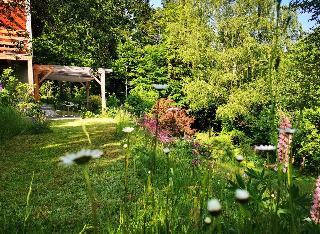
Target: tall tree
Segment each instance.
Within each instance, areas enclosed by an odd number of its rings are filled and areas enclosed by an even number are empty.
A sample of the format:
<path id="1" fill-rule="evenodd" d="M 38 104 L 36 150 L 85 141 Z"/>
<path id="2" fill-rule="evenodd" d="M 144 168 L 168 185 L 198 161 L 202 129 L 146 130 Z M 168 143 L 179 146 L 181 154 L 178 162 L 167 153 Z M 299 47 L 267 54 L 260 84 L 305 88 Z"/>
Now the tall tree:
<path id="1" fill-rule="evenodd" d="M 34 56 L 36 62 L 44 63 L 55 63 L 69 65 L 94 66 L 106 67 L 110 65 L 112 60 L 117 55 L 115 53 L 118 41 L 126 32 L 132 30 L 141 21 L 142 21 L 150 15 L 149 1 L 143 0 L 134 1 L 108 0 L 88 0 L 84 1 L 80 0 L 64 1 L 53 0 L 47 1 L 32 0 L 32 16 L 34 17 L 33 26 L 35 30 L 34 47 Z"/>

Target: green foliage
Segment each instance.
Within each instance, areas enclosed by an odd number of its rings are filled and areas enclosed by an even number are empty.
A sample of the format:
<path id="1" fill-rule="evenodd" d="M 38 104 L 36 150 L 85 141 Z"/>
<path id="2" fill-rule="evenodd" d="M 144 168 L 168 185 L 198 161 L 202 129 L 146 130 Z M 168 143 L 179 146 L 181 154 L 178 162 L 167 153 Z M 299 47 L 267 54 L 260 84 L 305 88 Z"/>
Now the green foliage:
<path id="1" fill-rule="evenodd" d="M 3 72 L 0 77 L 0 81 L 3 85 L 4 87 L 2 91 L 0 93 L 0 104 L 6 106 L 14 106 L 19 102 L 32 102 L 33 100 L 31 93 L 32 93 L 32 88 L 30 85 L 19 82 L 19 81 L 16 75 L 14 74 L 14 70 L 10 68 L 6 69 L 4 69 Z"/>
<path id="2" fill-rule="evenodd" d="M 31 122 L 30 119 L 29 119 L 24 116 L 13 107 L 9 106 L 0 106 L 0 127 L 1 125 L 0 132 L 0 142 L 2 143 L 16 135 L 24 133 L 28 130 L 29 126 L 31 126 Z"/>
<path id="3" fill-rule="evenodd" d="M 112 94 L 108 96 L 106 102 L 107 108 L 116 108 L 120 107 L 121 103 L 119 99 L 118 99 L 114 93 L 112 93 Z"/>
<path id="4" fill-rule="evenodd" d="M 320 173 L 320 124 L 320 107 L 310 109 L 305 109 L 303 112 L 303 117 L 300 124 L 299 131 L 296 136 L 294 145 L 295 147 L 297 164 L 300 163 L 306 170 L 308 172 L 316 175 Z"/>
<path id="5" fill-rule="evenodd" d="M 93 112 L 89 111 L 83 111 L 84 112 L 81 112 L 80 116 L 82 116 L 80 117 L 84 119 L 87 118 L 95 118 L 96 116 Z"/>
<path id="6" fill-rule="evenodd" d="M 30 85 L 19 82 L 18 78 L 15 75 L 13 70 L 10 68 L 4 70 L 0 78 L 1 83 L 4 85 L 4 89 L 0 93 L 0 106 L 4 107 L 3 119 L 4 123 L 8 126 L 3 129 L 4 133 L 4 137 L 11 137 L 20 133 L 27 131 L 33 133 L 41 133 L 49 131 L 50 123 L 46 120 L 44 112 L 40 108 L 39 104 L 35 103 L 31 93 L 31 89 Z M 12 131 L 12 134 L 9 134 L 8 131 Z M 12 116 L 12 119 L 9 118 Z"/>
<path id="7" fill-rule="evenodd" d="M 101 113 L 102 103 L 101 96 L 97 95 L 91 95 L 89 98 L 90 105 L 90 109 L 93 113 L 97 114 Z"/>
<path id="8" fill-rule="evenodd" d="M 159 97 L 157 92 L 151 85 L 147 86 L 143 86 L 141 85 L 136 87 L 131 90 L 127 100 L 126 102 L 128 106 L 129 111 L 133 113 L 138 116 L 139 116 L 150 111 L 154 104 L 158 98 Z"/>
<path id="9" fill-rule="evenodd" d="M 34 36 L 33 43 L 35 61 L 39 63 L 88 66 L 101 67 L 108 67 L 111 63 L 111 59 L 115 57 L 115 52 L 117 45 L 117 41 L 123 37 L 140 22 L 148 18 L 150 11 L 148 3 L 142 0 L 136 1 L 109 0 L 99 1 L 97 0 L 85 2 L 79 0 L 63 2 L 56 0 L 45 1 L 33 0 L 31 5 L 32 7 L 31 11 L 33 19 Z"/>

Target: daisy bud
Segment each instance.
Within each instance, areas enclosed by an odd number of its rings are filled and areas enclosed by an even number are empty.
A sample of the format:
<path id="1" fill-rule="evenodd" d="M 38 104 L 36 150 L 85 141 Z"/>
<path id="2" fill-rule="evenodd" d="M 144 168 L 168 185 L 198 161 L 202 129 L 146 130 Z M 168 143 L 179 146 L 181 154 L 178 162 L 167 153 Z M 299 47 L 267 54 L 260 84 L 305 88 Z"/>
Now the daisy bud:
<path id="1" fill-rule="evenodd" d="M 236 158 L 236 159 L 240 164 L 244 159 L 245 158 L 241 155 L 237 155 Z"/>
<path id="2" fill-rule="evenodd" d="M 237 189 L 236 189 L 235 193 L 235 197 L 238 202 L 243 203 L 247 203 L 249 199 L 249 195 L 250 196 L 248 191 L 247 190 Z"/>
<path id="3" fill-rule="evenodd" d="M 204 220 L 204 223 L 207 224 L 211 224 L 212 221 L 210 217 L 206 217 Z"/>
<path id="4" fill-rule="evenodd" d="M 221 205 L 218 199 L 213 199 L 209 200 L 207 204 L 207 208 L 211 215 L 216 216 L 220 214 L 221 210 Z"/>
<path id="5" fill-rule="evenodd" d="M 126 127 L 121 130 L 126 133 L 130 133 L 135 130 L 134 129 L 133 127 L 132 127 Z"/>
<path id="6" fill-rule="evenodd" d="M 170 149 L 166 147 L 166 148 L 163 149 L 163 151 L 166 155 L 167 154 L 170 152 Z"/>

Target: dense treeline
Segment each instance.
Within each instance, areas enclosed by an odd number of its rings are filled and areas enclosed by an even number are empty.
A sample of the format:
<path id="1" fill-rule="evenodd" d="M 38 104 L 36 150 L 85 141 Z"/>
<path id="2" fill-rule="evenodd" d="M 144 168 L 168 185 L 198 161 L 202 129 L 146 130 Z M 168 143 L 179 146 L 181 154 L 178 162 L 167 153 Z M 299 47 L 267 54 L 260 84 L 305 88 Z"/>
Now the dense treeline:
<path id="1" fill-rule="evenodd" d="M 314 20 L 319 21 L 319 4 L 315 1 L 293 1 L 289 6 L 274 0 L 217 1 L 213 0 L 179 0 L 163 1 L 164 8 L 152 9 L 147 1 L 113 1 L 109 0 L 97 1 L 42 1 L 32 0 L 32 9 L 34 40 L 34 62 L 97 67 L 112 67 L 114 71 L 109 92 L 114 93 L 131 110 L 138 115 L 149 111 L 159 95 L 152 87 L 152 83 L 168 83 L 169 87 L 164 95 L 176 101 L 178 105 L 186 107 L 196 119 L 195 126 L 200 130 L 227 131 L 236 130 L 244 133 L 255 144 L 275 143 L 280 116 L 287 115 L 295 126 L 301 129 L 296 148 L 298 159 L 305 160 L 312 169 L 320 159 L 319 147 L 320 142 L 319 123 L 320 110 L 319 105 L 320 86 L 319 55 L 319 28 L 314 29 L 313 33 L 306 35 L 297 19 L 298 11 L 312 12 Z M 129 96 L 125 98 L 125 85 L 127 81 L 129 86 Z"/>

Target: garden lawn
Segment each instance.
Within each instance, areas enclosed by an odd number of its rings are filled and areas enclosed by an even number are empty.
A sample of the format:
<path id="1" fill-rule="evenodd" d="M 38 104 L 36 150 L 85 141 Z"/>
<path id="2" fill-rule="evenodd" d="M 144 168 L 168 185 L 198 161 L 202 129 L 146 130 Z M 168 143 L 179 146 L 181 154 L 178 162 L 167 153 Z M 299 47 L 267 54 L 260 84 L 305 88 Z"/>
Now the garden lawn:
<path id="1" fill-rule="evenodd" d="M 59 158 L 69 152 L 74 152 L 83 148 L 96 149 L 101 149 L 105 152 L 102 158 L 90 163 L 90 172 L 94 187 L 97 193 L 100 218 L 105 219 L 110 215 L 117 219 L 109 211 L 117 208 L 110 209 L 111 206 L 116 206 L 121 202 L 121 198 L 117 197 L 117 188 L 121 190 L 121 179 L 122 171 L 120 143 L 115 136 L 116 125 L 113 119 L 102 118 L 98 119 L 61 120 L 52 122 L 52 132 L 36 135 L 21 135 L 13 138 L 0 147 L 0 225 L 0 233 L 25 232 L 47 233 L 51 232 L 68 233 L 80 232 L 85 224 L 92 224 L 89 203 L 87 199 L 81 168 L 77 166 L 65 167 L 59 164 Z M 33 173 L 34 173 L 30 203 L 31 212 L 24 226 L 24 220 L 26 216 L 26 200 Z M 84 125 L 89 134 L 92 144 L 90 145 L 88 139 L 83 130 Z"/>

